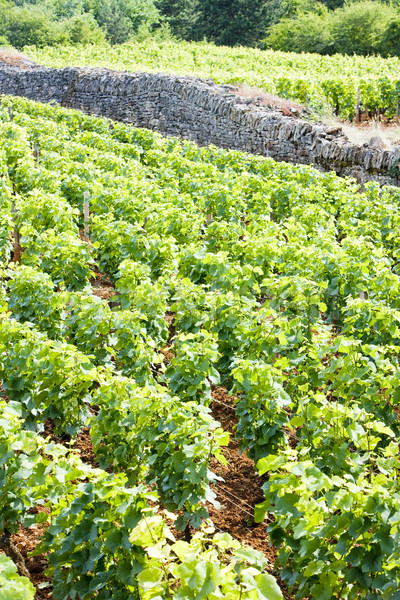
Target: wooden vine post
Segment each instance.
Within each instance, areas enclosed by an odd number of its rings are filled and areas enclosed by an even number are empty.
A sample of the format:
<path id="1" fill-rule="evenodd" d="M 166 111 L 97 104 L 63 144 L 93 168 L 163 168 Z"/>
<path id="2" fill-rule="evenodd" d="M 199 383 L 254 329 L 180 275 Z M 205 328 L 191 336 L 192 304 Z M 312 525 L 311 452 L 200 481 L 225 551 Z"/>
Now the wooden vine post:
<path id="1" fill-rule="evenodd" d="M 359 123 L 360 121 L 360 89 L 358 86 L 357 90 L 357 94 L 356 111 L 356 122 Z"/>
<path id="2" fill-rule="evenodd" d="M 12 202 L 11 212 L 12 212 L 14 223 L 14 262 L 21 263 L 21 253 L 20 238 L 19 229 L 17 223 L 17 212 L 15 203 L 15 199 L 13 199 Z"/>
<path id="3" fill-rule="evenodd" d="M 0 536 L 0 549 L 4 551 L 7 556 L 13 561 L 17 568 L 19 575 L 25 577 L 30 578 L 30 574 L 26 566 L 24 557 L 16 546 L 12 543 L 11 538 L 11 534 L 6 528 Z"/>
<path id="4" fill-rule="evenodd" d="M 83 196 L 84 200 L 84 238 L 87 243 L 89 240 L 89 192 L 85 191 Z"/>
<path id="5" fill-rule="evenodd" d="M 40 150 L 39 144 L 36 141 L 34 148 L 34 156 L 36 160 L 36 167 L 38 167 L 39 166 Z"/>

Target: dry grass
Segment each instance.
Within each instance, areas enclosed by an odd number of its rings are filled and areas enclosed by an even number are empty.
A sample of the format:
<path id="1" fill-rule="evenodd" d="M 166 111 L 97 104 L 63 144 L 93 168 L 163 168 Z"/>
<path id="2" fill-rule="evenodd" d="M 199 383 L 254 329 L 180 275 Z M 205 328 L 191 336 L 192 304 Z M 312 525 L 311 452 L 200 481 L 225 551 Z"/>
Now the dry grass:
<path id="1" fill-rule="evenodd" d="M 395 123 L 384 123 L 374 119 L 364 122 L 358 124 L 340 121 L 341 120 L 333 118 L 331 119 L 326 119 L 327 124 L 333 126 L 339 126 L 342 128 L 343 132 L 353 144 L 360 146 L 368 144 L 373 137 L 378 137 L 382 139 L 383 143 L 383 148 L 388 150 L 392 149 L 400 144 L 400 125 Z"/>
<path id="2" fill-rule="evenodd" d="M 400 124 L 394 123 L 386 123 L 373 119 L 356 124 L 342 121 L 335 117 L 325 116 L 320 118 L 327 126 L 334 127 L 341 127 L 343 132 L 354 145 L 362 146 L 370 142 L 371 138 L 376 137 L 381 138 L 383 143 L 383 148 L 390 150 L 400 145 Z M 244 83 L 232 92 L 239 96 L 252 99 L 255 104 L 262 105 L 279 109 L 284 115 L 305 118 L 308 111 L 306 107 L 291 100 L 285 99 L 265 92 L 257 88 L 248 86 Z"/>
<path id="3" fill-rule="evenodd" d="M 306 109 L 306 107 L 299 104 L 292 100 L 279 97 L 261 90 L 260 89 L 242 84 L 234 92 L 236 95 L 248 98 L 253 99 L 255 103 L 264 105 L 270 107 L 275 107 L 281 110 L 285 114 L 290 115 L 303 113 Z"/>
<path id="4" fill-rule="evenodd" d="M 4 48 L 0 48 L 0 62 L 6 64 L 10 66 L 18 66 L 24 68 L 35 65 L 29 58 L 28 58 L 22 54 L 12 47 L 6 48 L 2 47 Z"/>

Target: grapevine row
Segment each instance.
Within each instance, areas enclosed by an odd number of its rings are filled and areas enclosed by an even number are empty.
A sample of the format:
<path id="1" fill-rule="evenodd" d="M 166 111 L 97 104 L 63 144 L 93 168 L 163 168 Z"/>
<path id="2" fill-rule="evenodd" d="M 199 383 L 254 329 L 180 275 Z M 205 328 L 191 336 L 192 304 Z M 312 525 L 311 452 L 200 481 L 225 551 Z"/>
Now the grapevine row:
<path id="1" fill-rule="evenodd" d="M 195 145 L 61 109 L 50 108 L 19 99 L 4 99 L 1 125 L 3 170 L 1 212 L 9 230 L 2 245 L 4 255 L 2 310 L 7 312 L 2 324 L 2 374 L 13 400 L 22 399 L 24 417 L 38 424 L 49 416 L 71 434 L 88 423 L 101 466 L 124 471 L 129 480 L 156 484 L 161 501 L 170 509 L 184 509 L 183 521 L 198 526 L 203 516 L 202 500 L 210 499 L 208 461 L 224 437 L 207 414 L 212 385 L 223 383 L 235 395 L 239 443 L 267 477 L 264 501 L 255 512 L 258 520 L 270 515 L 269 534 L 277 548 L 281 575 L 299 598 L 381 598 L 393 600 L 400 583 L 398 518 L 400 498 L 397 458 L 398 355 L 400 344 L 399 270 L 399 191 L 370 184 L 361 193 L 354 182 L 313 170 L 214 148 L 199 149 Z M 94 296 L 89 284 L 95 270 L 105 274 L 116 288 L 111 304 Z M 22 248 L 21 265 L 9 265 L 14 203 Z M 90 196 L 90 244 L 81 239 L 84 192 Z M 36 142 L 41 150 L 37 165 L 31 149 Z M 21 344 L 15 356 L 9 352 L 10 343 Z M 54 352 L 60 367 L 47 366 Z M 164 316 L 172 314 L 172 333 Z M 67 373 L 70 384 L 60 380 Z"/>

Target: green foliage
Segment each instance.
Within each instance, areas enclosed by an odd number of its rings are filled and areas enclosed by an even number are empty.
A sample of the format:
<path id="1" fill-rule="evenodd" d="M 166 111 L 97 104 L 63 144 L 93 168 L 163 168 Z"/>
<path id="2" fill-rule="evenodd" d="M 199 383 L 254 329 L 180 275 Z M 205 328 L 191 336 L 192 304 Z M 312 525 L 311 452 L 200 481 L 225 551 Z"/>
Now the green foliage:
<path id="1" fill-rule="evenodd" d="M 390 20 L 385 29 L 380 40 L 380 44 L 378 50 L 379 54 L 384 57 L 400 56 L 400 14 Z"/>
<path id="2" fill-rule="evenodd" d="M 299 14 L 296 19 L 284 19 L 270 28 L 266 40 L 266 45 L 270 48 L 287 52 L 305 52 L 325 54 L 331 53 L 334 45 L 334 40 L 331 29 L 330 16 L 326 13 L 321 15 L 309 12 Z"/>
<path id="3" fill-rule="evenodd" d="M 45 531 L 42 542 L 34 552 L 38 554 L 51 549 L 49 561 L 54 583 L 53 595 L 56 600 L 63 600 L 69 597 L 84 600 L 90 598 L 96 591 L 98 597 L 109 600 L 111 597 L 128 598 L 129 590 L 137 590 L 136 576 L 143 568 L 146 562 L 145 554 L 142 548 L 133 546 L 129 541 L 129 533 L 140 521 L 151 496 L 143 486 L 127 489 L 125 476 L 121 475 L 107 475 L 104 471 L 99 480 L 80 484 L 71 499 L 65 496 L 54 510 L 51 526 Z"/>
<path id="4" fill-rule="evenodd" d="M 44 5 L 30 5 L 29 8 L 24 6 L 15 6 L 8 10 L 5 16 L 5 23 L 2 23 L 1 34 L 5 36 L 10 44 L 18 49 L 28 44 L 40 47 L 67 42 L 68 38 L 63 31 L 63 29 L 59 23 L 53 21 L 51 12 L 47 10 Z"/>
<path id="5" fill-rule="evenodd" d="M 0 593 L 3 600 L 33 600 L 36 590 L 28 578 L 19 576 L 17 572 L 17 568 L 12 561 L 6 555 L 2 554 L 0 556 Z"/>
<path id="6" fill-rule="evenodd" d="M 209 463 L 214 456 L 224 462 L 220 447 L 227 444 L 227 435 L 221 430 L 205 408 L 192 403 L 187 404 L 165 393 L 165 388 L 138 388 L 125 379 L 116 380 L 100 387 L 94 398 L 101 408 L 91 424 L 92 442 L 102 467 L 123 468 L 132 482 L 145 478 L 149 484 L 155 484 L 165 506 L 172 510 L 184 510 L 177 523 L 181 529 L 189 522 L 198 529 L 202 520 L 208 513 L 204 506 L 206 500 L 213 502 L 215 497 L 209 486 L 217 477 L 211 472 Z"/>
<path id="7" fill-rule="evenodd" d="M 200 0 L 198 5 L 200 10 L 199 24 L 197 35 L 201 37 L 203 35 L 210 41 L 220 45 L 229 45 L 254 46 L 262 39 L 267 29 L 276 18 L 280 16 L 282 11 L 280 0 L 253 0 L 249 1 L 237 0 L 228 3 L 223 0 Z"/>
<path id="8" fill-rule="evenodd" d="M 334 41 L 334 52 L 339 52 L 345 54 L 356 54 L 365 55 L 379 52 L 382 45 L 383 38 L 387 29 L 391 26 L 392 21 L 399 17 L 391 5 L 369 0 L 364 0 L 347 5 L 332 13 L 332 34 Z"/>
<path id="9" fill-rule="evenodd" d="M 43 475 L 44 469 L 40 459 L 40 450 L 45 444 L 36 443 L 35 435 L 31 432 L 21 431 L 20 420 L 20 412 L 18 403 L 11 402 L 8 406 L 4 401 L 0 401 L 1 420 L 0 439 L 2 458 L 0 470 L 0 496 L 2 509 L 0 515 L 0 535 L 6 531 L 13 533 L 17 531 L 27 512 L 34 502 L 35 491 L 34 487 Z M 14 484 L 18 481 L 18 487 Z"/>
<path id="10" fill-rule="evenodd" d="M 51 526 L 44 526 L 44 535 L 33 555 L 47 554 L 54 585 L 53 596 L 58 600 L 77 597 L 88 600 L 95 594 L 104 599 L 132 597 L 132 593 L 146 599 L 154 598 L 154 590 L 184 590 L 185 598 L 214 598 L 216 593 L 232 599 L 265 600 L 281 600 L 282 596 L 274 578 L 265 571 L 266 561 L 261 553 L 242 546 L 227 534 L 215 534 L 212 527 L 203 527 L 189 543 L 176 540 L 166 522 L 176 522 L 176 515 L 158 509 L 155 495 L 142 485 L 129 487 L 125 474 L 112 474 L 84 465 L 76 455 L 60 445 L 49 442 L 22 427 L 20 404 L 13 402 L 0 402 L 0 446 L 2 450 L 0 498 L 3 507 L 0 516 L 0 533 L 16 531 L 21 522 L 27 526 L 49 520 Z M 0 593 L 6 600 L 33 599 L 35 591 L 28 579 L 17 576 L 15 565 L 6 557 L 0 554 Z M 32 508 L 47 504 L 47 511 L 33 514 Z"/>
<path id="11" fill-rule="evenodd" d="M 111 355 L 113 351 L 111 338 L 113 329 L 113 321 L 114 315 L 107 303 L 92 294 L 83 292 L 74 292 L 67 296 L 65 304 L 66 311 L 65 322 L 65 334 L 70 342 L 76 346 L 81 351 L 93 356 L 97 364 L 111 365 Z"/>
<path id="12" fill-rule="evenodd" d="M 107 39 L 112 44 L 120 44 L 126 42 L 133 34 L 137 32 L 142 25 L 152 25 L 158 22 L 159 18 L 159 14 L 152 0 L 97 0 L 92 10 L 95 18 L 99 26 L 104 30 Z"/>
<path id="13" fill-rule="evenodd" d="M 66 296 L 64 305 L 65 315 L 64 334 L 67 339 L 83 352 L 92 354 L 97 364 L 113 367 L 125 375 L 133 377 L 138 383 L 146 383 L 153 380 L 152 373 L 162 361 L 161 355 L 156 352 L 156 342 L 147 335 L 146 327 L 141 314 L 137 311 L 125 310 L 112 311 L 107 302 L 86 292 L 76 292 Z"/>
<path id="14" fill-rule="evenodd" d="M 116 290 L 121 294 L 117 297 L 121 302 L 122 308 L 137 311 L 149 336 L 153 338 L 158 344 L 166 342 L 168 337 L 168 326 L 165 316 L 167 309 L 167 292 L 164 285 L 160 282 L 152 283 L 148 276 L 150 272 L 147 266 L 128 260 L 126 260 L 121 263 L 116 282 Z"/>
<path id="15" fill-rule="evenodd" d="M 17 222 L 20 227 L 29 223 L 33 226 L 35 231 L 39 233 L 45 232 L 50 229 L 58 233 L 67 232 L 78 233 L 77 218 L 79 213 L 78 209 L 74 208 L 57 194 L 41 193 L 37 190 L 32 190 L 17 201 L 18 216 Z"/>
<path id="16" fill-rule="evenodd" d="M 130 259 L 135 262 L 147 263 L 152 268 L 153 279 L 157 279 L 163 272 L 174 268 L 176 261 L 175 255 L 176 249 L 175 239 L 169 236 L 161 236 L 157 233 L 149 236 L 140 222 L 131 223 L 125 220 L 126 212 L 121 219 L 114 220 L 112 215 L 94 217 L 92 221 L 92 236 L 94 248 L 97 252 L 99 267 L 114 278 L 118 275 L 119 266 L 126 259 Z M 145 281 L 142 285 L 147 285 Z"/>
<path id="17" fill-rule="evenodd" d="M 290 584 L 296 583 L 296 598 L 302 598 L 308 594 L 316 597 L 329 599 L 339 595 L 342 599 L 369 598 L 379 594 L 386 598 L 392 598 L 399 586 L 400 578 L 397 555 L 398 551 L 398 533 L 395 525 L 399 507 L 399 494 L 387 494 L 389 484 L 386 464 L 393 464 L 393 448 L 378 462 L 376 475 L 368 476 L 327 476 L 310 461 L 303 458 L 294 451 L 287 451 L 285 455 L 268 457 L 260 461 L 260 473 L 269 473 L 269 482 L 263 485 L 267 499 L 259 508 L 258 519 L 266 511 L 272 510 L 276 518 L 268 528 L 272 543 L 283 546 L 279 553 L 278 561 L 283 568 L 282 575 Z M 294 532 L 290 538 L 283 535 L 286 528 Z"/>
<path id="18" fill-rule="evenodd" d="M 348 336 L 355 337 L 367 343 L 371 343 L 383 345 L 396 344 L 400 344 L 400 312 L 396 309 L 382 303 L 373 300 L 358 298 L 353 299 L 349 298 L 346 303 L 345 311 L 345 316 L 343 320 L 343 334 Z"/>
<path id="19" fill-rule="evenodd" d="M 52 525 L 45 534 L 44 541 L 35 553 L 50 549 L 54 550 L 49 559 L 55 584 L 54 593 L 55 600 L 63 600 L 68 597 L 88 600 L 95 594 L 100 600 L 127 599 L 133 596 L 146 600 L 153 598 L 170 597 L 180 600 L 227 598 L 231 600 L 282 600 L 282 595 L 274 578 L 265 571 L 266 560 L 261 553 L 241 546 L 227 534 L 215 534 L 211 526 L 195 534 L 190 544 L 176 539 L 165 521 L 177 518 L 173 514 L 148 508 L 147 502 L 152 499 L 143 487 L 125 488 L 123 476 L 117 476 L 113 482 L 111 476 L 98 482 L 81 485 L 70 507 L 61 502 Z M 70 564 L 68 571 L 64 570 L 66 562 Z"/>
<path id="20" fill-rule="evenodd" d="M 8 306 L 13 317 L 22 323 L 29 322 L 33 323 L 45 331 L 53 334 L 60 331 L 60 324 L 62 308 L 62 297 L 54 293 L 54 284 L 49 276 L 41 271 L 27 266 L 20 266 L 19 268 L 9 269 L 6 274 L 9 278 L 7 283 L 8 289 Z"/>
<path id="21" fill-rule="evenodd" d="M 74 44 L 102 44 L 105 40 L 105 34 L 91 14 L 75 14 L 67 21 L 63 23 L 63 31 L 67 34 L 69 43 Z"/>
<path id="22" fill-rule="evenodd" d="M 31 225 L 24 225 L 21 229 L 21 243 L 24 247 L 23 264 L 34 267 L 39 267 L 46 273 L 51 274 L 55 285 L 63 285 L 68 289 L 82 289 L 93 275 L 91 268 L 94 262 L 90 254 L 90 249 L 87 244 L 71 233 L 67 232 L 60 234 L 52 228 L 38 234 Z"/>
<path id="23" fill-rule="evenodd" d="M 52 341 L 29 326 L 21 324 L 11 319 L 1 319 L 0 324 L 0 374 L 3 381 L 2 388 L 6 390 L 11 400 L 21 401 L 28 421 L 41 423 L 47 418 L 52 418 L 55 423 L 55 430 L 75 434 L 86 422 L 89 416 L 90 391 L 95 384 L 99 374 L 86 356 L 79 352 L 71 345 L 61 342 Z"/>
<path id="24" fill-rule="evenodd" d="M 114 313 L 112 325 L 113 327 L 113 338 L 110 340 L 113 348 L 115 366 L 123 375 L 134 378 L 138 384 L 143 384 L 152 383 L 154 375 L 163 363 L 163 355 L 157 352 L 157 343 L 147 333 L 147 328 L 140 313 L 129 310 L 121 310 Z"/>
<path id="25" fill-rule="evenodd" d="M 8 121 L 7 115 L 4 115 L 4 121 L 1 125 L 1 137 L 2 161 L 7 165 L 8 173 L 13 176 L 17 170 L 20 163 L 24 163 L 29 155 L 29 166 L 33 168 L 33 157 L 30 148 L 27 132 L 24 128 L 19 126 L 14 123 Z"/>
<path id="26" fill-rule="evenodd" d="M 240 393 L 240 398 L 237 403 L 236 413 L 239 418 L 237 429 L 240 439 L 240 450 L 247 450 L 250 457 L 257 462 L 261 458 L 271 453 L 277 448 L 287 443 L 284 428 L 288 423 L 287 407 L 291 405 L 291 399 L 283 388 L 282 373 L 277 369 L 261 362 L 257 362 L 244 359 L 236 362 L 232 371 L 234 382 L 233 390 Z"/>
<path id="27" fill-rule="evenodd" d="M 169 42 L 174 38 L 197 41 L 207 39 L 211 44 L 246 47 L 258 46 L 301 53 L 306 52 L 354 54 L 368 55 L 378 53 L 384 56 L 399 56 L 396 35 L 398 24 L 398 3 L 378 0 L 359 0 L 346 3 L 341 0 L 324 0 L 320 2 L 309 0 L 236 0 L 229 2 L 222 0 L 102 0 L 91 0 L 62 2 L 58 0 L 40 0 L 33 2 L 22 0 L 0 6 L 0 34 L 5 41 L 19 48 L 29 45 L 39 48 L 61 44 L 82 45 L 100 45 L 94 51 L 99 58 L 105 55 L 101 48 L 106 40 L 113 46 L 132 40 L 143 43 Z M 195 46 L 189 50 L 190 66 L 197 70 L 203 59 L 203 50 Z M 208 56 L 207 77 L 215 68 L 215 50 L 211 47 L 212 56 Z M 158 67 L 163 53 L 150 51 L 150 55 Z M 241 83 L 244 78 L 237 76 L 237 69 L 228 68 L 229 75 Z"/>
<path id="28" fill-rule="evenodd" d="M 9 534 L 17 532 L 21 525 L 29 526 L 38 522 L 42 522 L 47 518 L 47 514 L 31 511 L 35 507 L 42 506 L 47 502 L 55 503 L 64 496 L 68 488 L 73 488 L 90 475 L 90 467 L 85 466 L 75 454 L 69 452 L 65 447 L 46 442 L 42 437 L 31 431 L 27 431 L 22 425 L 21 416 L 23 412 L 21 403 L 12 401 L 6 403 L 0 400 L 0 443 L 2 454 L 0 470 L 0 478 L 1 482 L 0 495 L 2 510 L 0 514 L 0 532 Z"/>
<path id="29" fill-rule="evenodd" d="M 200 9 L 199 0 L 157 0 L 156 5 L 164 19 L 167 21 L 174 35 L 181 39 L 191 40 L 198 38 L 198 33 L 200 13 Z"/>
<path id="30" fill-rule="evenodd" d="M 20 49 L 27 44 L 39 47 L 70 43 L 71 44 L 103 44 L 107 38 L 113 45 L 125 42 L 143 27 L 149 27 L 159 23 L 159 14 L 152 0 L 109 0 L 102 2 L 95 0 L 88 0 L 81 2 L 70 0 L 63 2 L 56 0 L 41 0 L 37 2 L 23 1 L 10 4 L 4 2 L 0 9 L 0 31 L 6 42 Z"/>
<path id="31" fill-rule="evenodd" d="M 333 53 L 367 55 L 381 52 L 385 55 L 396 55 L 396 45 L 388 48 L 387 44 L 393 37 L 398 19 L 397 10 L 389 4 L 370 0 L 359 0 L 344 5 L 331 12 L 323 12 L 315 14 L 313 8 L 307 7 L 305 12 L 296 13 L 293 18 L 284 19 L 272 27 L 266 39 L 267 46 L 273 49 L 294 52 L 317 52 L 321 54 L 335 54 Z"/>
<path id="32" fill-rule="evenodd" d="M 173 393 L 178 393 L 181 397 L 195 400 L 200 403 L 207 405 L 211 402 L 211 385 L 216 385 L 220 383 L 220 376 L 214 365 L 216 364 L 220 356 L 215 336 L 205 330 L 201 330 L 197 333 L 181 333 L 174 341 L 172 348 L 174 355 L 165 373 L 165 379 Z"/>
<path id="33" fill-rule="evenodd" d="M 400 584 L 398 524 L 400 490 L 398 472 L 399 333 L 399 192 L 368 183 L 362 193 L 355 182 L 264 158 L 162 138 L 157 134 L 70 111 L 5 97 L 0 115 L 1 210 L 8 219 L 14 198 L 23 239 L 22 264 L 1 269 L 0 373 L 9 408 L 25 417 L 24 433 L 18 432 L 15 449 L 35 440 L 25 429 L 41 429 L 43 420 L 53 418 L 56 434 L 75 435 L 84 425 L 89 426 L 97 461 L 113 474 L 83 466 L 65 450 L 34 447 L 22 457 L 36 474 L 34 456 L 47 472 L 40 482 L 25 478 L 14 494 L 12 481 L 5 484 L 8 523 L 34 522 L 37 517 L 25 513 L 48 498 L 52 522 L 40 551 L 49 551 L 58 597 L 141 597 L 145 599 L 169 593 L 177 599 L 196 596 L 260 599 L 280 597 L 271 579 L 235 561 L 238 554 L 249 557 L 224 538 L 229 555 L 219 555 L 221 537 L 200 544 L 201 532 L 192 546 L 173 544 L 158 508 L 148 511 L 148 485 L 166 506 L 177 511 L 176 527 L 201 526 L 207 501 L 214 501 L 212 460 L 223 460 L 221 448 L 229 440 L 208 412 L 212 385 L 223 383 L 233 396 L 239 447 L 255 459 L 264 478 L 265 498 L 256 515 L 261 521 L 268 512 L 271 539 L 278 548 L 280 575 L 297 598 L 392 599 Z M 90 231 L 93 244 L 81 241 L 83 192 L 90 191 Z M 101 268 L 90 288 L 88 270 L 80 275 L 73 259 L 82 250 L 82 263 L 89 271 L 94 255 Z M 7 443 L 14 435 L 7 423 L 5 438 L 7 469 L 20 468 L 18 453 L 9 454 Z M 32 143 L 40 139 L 40 166 L 33 164 Z M 155 540 L 150 543 L 145 517 Z M 125 516 L 134 507 L 134 519 Z"/>
<path id="34" fill-rule="evenodd" d="M 11 255 L 12 248 L 11 241 L 11 237 L 14 227 L 13 221 L 10 208 L 10 204 L 6 205 L 5 204 L 1 207 L 0 205 L 0 266 L 3 264 L 7 264 L 10 259 Z"/>
<path id="35" fill-rule="evenodd" d="M 173 311 L 177 328 L 182 331 L 189 331 L 193 333 L 198 333 L 202 327 L 208 328 L 206 325 L 210 319 L 211 309 L 210 301 L 212 294 L 206 292 L 205 289 L 193 283 L 187 277 L 174 282 L 174 289 L 172 295 L 171 311 Z"/>
<path id="36" fill-rule="evenodd" d="M 145 600 L 156 597 L 166 597 L 172 593 L 175 600 L 191 600 L 222 597 L 231 600 L 282 600 L 282 594 L 273 577 L 263 571 L 267 562 L 260 552 L 244 548 L 227 533 L 214 533 L 213 527 L 205 527 L 194 535 L 191 542 L 176 541 L 161 515 L 156 515 L 142 520 L 131 533 L 129 538 L 131 542 L 144 548 L 150 559 L 148 567 L 139 574 L 138 581 L 141 597 Z M 166 578 L 165 573 L 172 575 L 172 581 Z M 172 545 L 168 545 L 167 539 L 173 541 Z M 173 592 L 174 585 L 178 590 Z"/>

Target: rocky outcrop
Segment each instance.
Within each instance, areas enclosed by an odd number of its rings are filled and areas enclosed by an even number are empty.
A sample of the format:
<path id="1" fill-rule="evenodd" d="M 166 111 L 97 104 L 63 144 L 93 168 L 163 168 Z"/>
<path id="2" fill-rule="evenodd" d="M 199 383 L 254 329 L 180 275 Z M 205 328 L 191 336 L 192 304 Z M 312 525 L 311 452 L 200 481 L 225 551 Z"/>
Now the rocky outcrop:
<path id="1" fill-rule="evenodd" d="M 0 93 L 26 97 L 41 102 L 57 102 L 63 106 L 161 132 L 166 135 L 190 139 L 201 145 L 213 144 L 222 147 L 268 156 L 276 160 L 294 163 L 311 164 L 322 170 L 355 177 L 361 182 L 376 180 L 382 184 L 400 185 L 400 151 L 356 146 L 349 141 L 340 129 L 310 123 L 292 116 L 286 116 L 278 109 L 272 109 L 250 98 L 240 96 L 232 86 L 215 85 L 213 81 L 165 74 L 131 73 L 99 69 L 69 68 L 57 69 L 38 67 L 21 69 L 17 67 L 2 65 L 0 69 Z"/>

